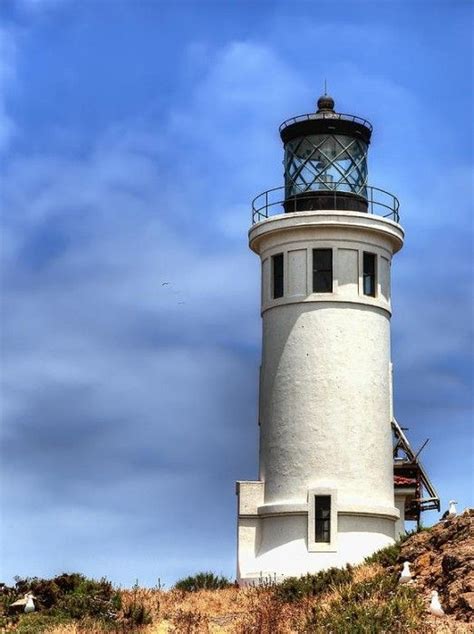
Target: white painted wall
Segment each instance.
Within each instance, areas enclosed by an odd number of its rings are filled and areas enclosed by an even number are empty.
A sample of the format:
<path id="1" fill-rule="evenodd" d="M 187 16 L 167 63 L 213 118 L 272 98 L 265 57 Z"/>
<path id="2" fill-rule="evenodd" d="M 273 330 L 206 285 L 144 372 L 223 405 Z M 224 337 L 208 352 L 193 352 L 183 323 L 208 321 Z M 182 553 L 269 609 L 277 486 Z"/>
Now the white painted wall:
<path id="1" fill-rule="evenodd" d="M 402 247 L 403 231 L 397 223 L 364 213 L 331 211 L 288 214 L 272 217 L 253 226 L 249 234 L 251 248 L 260 255 L 262 262 L 262 302 L 263 340 L 260 388 L 260 501 L 253 515 L 240 512 L 239 531 L 239 573 L 241 580 L 261 573 L 281 576 L 316 571 L 329 566 L 357 563 L 369 554 L 393 541 L 398 512 L 394 505 L 391 421 L 390 320 L 390 265 L 392 254 Z M 333 489 L 337 495 L 337 548 L 331 552 L 315 552 L 308 548 L 308 511 L 311 507 L 308 491 Z M 312 293 L 312 252 L 314 248 L 333 248 L 334 292 L 326 294 Z M 378 265 L 376 298 L 363 295 L 362 260 L 364 251 L 376 253 Z M 284 297 L 273 300 L 270 260 L 277 253 L 284 253 Z M 247 484 L 240 483 L 241 493 Z"/>
<path id="2" fill-rule="evenodd" d="M 326 302 L 322 305 L 293 304 L 266 311 L 263 316 L 263 353 L 261 395 L 261 449 L 260 478 L 265 481 L 265 502 L 288 501 L 305 501 L 308 488 L 328 485 L 342 487 L 339 494 L 342 502 L 357 501 L 364 503 L 369 499 L 375 504 L 393 506 L 393 480 L 392 447 L 389 408 L 389 369 L 390 347 L 388 314 L 362 305 L 346 306 Z"/>
<path id="3" fill-rule="evenodd" d="M 402 536 L 406 534 L 405 521 L 405 506 L 407 498 L 414 498 L 416 495 L 416 489 L 407 487 L 400 491 L 400 490 L 395 492 L 395 505 L 399 512 L 400 516 L 396 523 L 395 532 L 395 538 L 398 539 Z"/>

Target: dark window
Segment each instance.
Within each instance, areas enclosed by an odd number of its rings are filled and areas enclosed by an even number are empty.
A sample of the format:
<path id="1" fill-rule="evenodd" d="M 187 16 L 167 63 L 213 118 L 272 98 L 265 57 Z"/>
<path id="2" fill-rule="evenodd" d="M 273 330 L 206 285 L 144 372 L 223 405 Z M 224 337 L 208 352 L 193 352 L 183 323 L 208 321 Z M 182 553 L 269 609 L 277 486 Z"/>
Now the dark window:
<path id="1" fill-rule="evenodd" d="M 273 281 L 273 298 L 278 298 L 283 296 L 284 282 L 284 273 L 283 254 L 277 254 L 272 257 Z"/>
<path id="2" fill-rule="evenodd" d="M 313 249 L 313 292 L 332 293 L 333 289 L 333 272 L 332 249 Z"/>
<path id="3" fill-rule="evenodd" d="M 365 295 L 371 296 L 375 297 L 376 293 L 376 255 L 372 253 L 364 252 L 363 255 L 363 291 Z"/>
<path id="4" fill-rule="evenodd" d="M 315 542 L 330 543 L 330 527 L 331 505 L 331 496 L 315 496 Z"/>

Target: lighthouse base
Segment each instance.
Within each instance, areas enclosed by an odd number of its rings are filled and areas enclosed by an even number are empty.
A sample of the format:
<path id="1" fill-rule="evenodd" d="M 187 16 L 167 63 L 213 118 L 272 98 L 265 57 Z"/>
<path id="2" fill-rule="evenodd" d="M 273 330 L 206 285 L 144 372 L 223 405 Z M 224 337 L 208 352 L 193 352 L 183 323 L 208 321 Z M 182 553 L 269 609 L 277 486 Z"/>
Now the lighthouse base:
<path id="1" fill-rule="evenodd" d="M 287 577 L 315 573 L 331 567 L 342 567 L 348 564 L 356 565 L 376 551 L 395 542 L 395 524 L 399 518 L 399 511 L 394 507 L 367 506 L 358 504 L 339 503 L 334 511 L 333 533 L 331 543 L 318 545 L 312 540 L 311 527 L 311 510 L 308 503 L 293 503 L 274 505 L 257 504 L 263 491 L 263 482 L 239 482 L 237 488 L 239 499 L 238 539 L 238 564 L 237 577 L 240 584 L 258 583 L 266 579 L 280 581 Z"/>

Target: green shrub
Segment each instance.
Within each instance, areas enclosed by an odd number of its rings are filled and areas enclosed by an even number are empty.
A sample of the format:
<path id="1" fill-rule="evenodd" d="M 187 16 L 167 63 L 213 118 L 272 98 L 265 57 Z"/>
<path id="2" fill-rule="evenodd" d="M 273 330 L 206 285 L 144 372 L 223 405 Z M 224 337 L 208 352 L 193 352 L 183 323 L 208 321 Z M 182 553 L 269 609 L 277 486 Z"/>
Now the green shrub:
<path id="1" fill-rule="evenodd" d="M 289 577 L 275 587 L 275 591 L 277 598 L 284 602 L 290 603 L 298 601 L 307 596 L 314 596 L 326 592 L 332 587 L 339 586 L 350 582 L 353 577 L 353 571 L 350 565 L 344 568 L 339 568 L 333 567 L 315 574 L 310 574 L 300 577 Z"/>
<path id="2" fill-rule="evenodd" d="M 106 579 L 97 580 L 89 579 L 78 573 L 60 575 L 50 580 L 34 578 L 16 579 L 16 593 L 21 596 L 31 591 L 35 597 L 35 603 L 39 613 L 53 617 L 79 620 L 85 618 L 89 618 L 104 621 L 116 621 L 121 605 L 120 595 Z"/>
<path id="3" fill-rule="evenodd" d="M 377 551 L 368 557 L 365 558 L 364 563 L 369 564 L 375 564 L 377 563 L 386 568 L 391 567 L 396 565 L 398 557 L 400 556 L 401 548 L 402 544 L 411 537 L 421 532 L 430 531 L 431 527 L 424 527 L 422 524 L 411 531 L 406 532 L 405 534 L 400 536 L 399 540 L 393 544 Z"/>
<path id="4" fill-rule="evenodd" d="M 30 614 L 22 615 L 15 630 L 16 634 L 40 634 L 56 626 L 65 625 L 72 620 L 64 616 L 56 615 L 52 615 L 47 612 L 36 612 Z"/>
<path id="5" fill-rule="evenodd" d="M 397 542 L 377 551 L 368 557 L 365 558 L 364 563 L 369 564 L 379 564 L 384 567 L 390 567 L 395 565 L 401 549 L 401 542 Z"/>
<path id="6" fill-rule="evenodd" d="M 174 587 L 175 589 L 187 592 L 193 592 L 201 590 L 219 590 L 232 586 L 231 582 L 225 576 L 218 576 L 211 572 L 202 572 L 193 576 L 189 576 L 177 582 Z"/>
<path id="7" fill-rule="evenodd" d="M 340 601 L 347 603 L 360 603 L 369 599 L 375 596 L 383 598 L 389 597 L 397 589 L 398 583 L 398 579 L 396 574 L 392 575 L 383 572 L 372 577 L 356 583 L 351 583 L 340 588 Z"/>
<path id="8" fill-rule="evenodd" d="M 351 598 L 342 597 L 338 600 L 332 602 L 328 609 L 316 605 L 307 620 L 304 631 L 308 634 L 325 634 L 329 632 L 335 634 L 379 634 L 383 633 L 398 634 L 407 634 L 418 631 L 423 621 L 425 609 L 422 599 L 418 596 L 415 589 L 405 586 L 398 586 L 395 591 L 388 589 L 393 587 L 391 580 L 386 584 L 381 583 L 381 578 L 377 577 L 376 581 L 371 585 L 364 581 L 364 588 L 360 583 L 358 590 L 350 593 Z"/>

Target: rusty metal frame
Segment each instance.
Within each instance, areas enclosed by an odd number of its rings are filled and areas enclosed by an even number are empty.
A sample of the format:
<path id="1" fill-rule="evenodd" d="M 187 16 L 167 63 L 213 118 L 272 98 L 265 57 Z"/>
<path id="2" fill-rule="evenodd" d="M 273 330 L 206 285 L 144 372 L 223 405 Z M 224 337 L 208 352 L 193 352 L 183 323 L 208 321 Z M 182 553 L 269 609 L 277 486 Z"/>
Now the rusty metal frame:
<path id="1" fill-rule="evenodd" d="M 403 430 L 396 420 L 392 419 L 392 428 L 394 436 L 394 450 L 393 448 L 394 459 L 400 449 L 405 454 L 406 458 L 400 464 L 410 464 L 414 466 L 418 469 L 420 482 L 429 497 L 423 497 L 423 493 L 421 489 L 419 497 L 416 501 L 420 512 L 428 510 L 440 510 L 440 498 L 434 486 L 428 476 L 418 456 L 420 452 L 415 453 L 408 440 Z"/>

